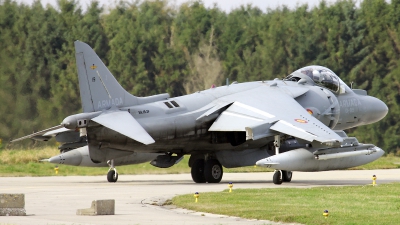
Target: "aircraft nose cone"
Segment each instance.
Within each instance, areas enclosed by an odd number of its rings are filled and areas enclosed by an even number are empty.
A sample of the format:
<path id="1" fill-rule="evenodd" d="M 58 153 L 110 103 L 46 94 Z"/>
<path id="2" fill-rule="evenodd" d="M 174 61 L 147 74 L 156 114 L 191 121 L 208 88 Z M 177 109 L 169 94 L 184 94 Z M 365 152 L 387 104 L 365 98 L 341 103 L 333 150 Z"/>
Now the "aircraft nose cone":
<path id="1" fill-rule="evenodd" d="M 376 122 L 382 119 L 386 116 L 388 112 L 388 108 L 386 104 L 382 101 L 376 98 L 368 96 L 368 97 L 364 103 L 366 106 L 366 114 L 365 112 L 366 118 L 365 116 L 364 122 L 366 122 L 368 124 Z"/>
<path id="2" fill-rule="evenodd" d="M 378 158 L 384 155 L 385 152 L 380 148 L 376 146 L 375 146 L 374 150 L 375 148 L 376 152 L 375 155 L 376 153 L 379 157 Z"/>

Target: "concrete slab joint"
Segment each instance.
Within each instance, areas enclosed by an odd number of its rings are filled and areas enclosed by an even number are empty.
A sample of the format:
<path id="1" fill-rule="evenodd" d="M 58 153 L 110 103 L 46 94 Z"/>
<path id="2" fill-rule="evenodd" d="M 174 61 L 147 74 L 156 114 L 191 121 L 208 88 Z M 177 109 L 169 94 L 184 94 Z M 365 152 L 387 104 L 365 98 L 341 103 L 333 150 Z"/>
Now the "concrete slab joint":
<path id="1" fill-rule="evenodd" d="M 0 216 L 26 216 L 25 205 L 25 198 L 24 194 L 0 194 Z"/>
<path id="2" fill-rule="evenodd" d="M 92 215 L 90 216 L 99 215 L 115 215 L 115 200 L 113 199 L 109 199 L 107 200 L 96 200 L 92 201 L 92 204 L 90 208 L 84 209 L 78 209 L 77 211 L 77 215 Z"/>

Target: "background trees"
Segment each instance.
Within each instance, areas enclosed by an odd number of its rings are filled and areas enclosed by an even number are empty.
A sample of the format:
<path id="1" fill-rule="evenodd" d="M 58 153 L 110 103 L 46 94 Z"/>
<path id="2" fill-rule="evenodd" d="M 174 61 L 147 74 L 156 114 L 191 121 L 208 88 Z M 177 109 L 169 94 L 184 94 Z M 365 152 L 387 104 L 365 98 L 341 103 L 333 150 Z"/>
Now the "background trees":
<path id="1" fill-rule="evenodd" d="M 343 0 L 330 5 L 322 0 L 318 7 L 310 8 L 303 4 L 293 10 L 283 7 L 263 11 L 250 5 L 242 6 L 227 13 L 215 7 L 207 8 L 200 2 L 185 3 L 178 8 L 169 7 L 168 1 L 136 1 L 132 3 L 121 2 L 114 8 L 104 10 L 94 1 L 84 12 L 76 0 L 59 0 L 57 10 L 51 6 L 43 7 L 39 1 L 29 6 L 10 0 L 0 0 L 0 137 L 3 141 L 3 147 L 11 139 L 58 124 L 66 115 L 80 112 L 80 101 L 73 42 L 80 39 L 93 47 L 122 85 L 133 94 L 143 96 L 166 92 L 174 96 L 186 94 L 215 85 L 223 85 L 226 78 L 241 82 L 280 78 L 303 66 L 314 64 L 326 66 L 333 70 L 347 83 L 354 82 L 354 87 L 365 89 L 372 95 L 384 100 L 389 106 L 389 115 L 381 122 L 351 130 L 350 134 L 357 135 L 360 141 L 375 143 L 388 152 L 400 152 L 400 32 L 400 0 L 364 0 L 358 8 L 353 0 Z M 17 144 L 30 144 L 26 142 Z"/>

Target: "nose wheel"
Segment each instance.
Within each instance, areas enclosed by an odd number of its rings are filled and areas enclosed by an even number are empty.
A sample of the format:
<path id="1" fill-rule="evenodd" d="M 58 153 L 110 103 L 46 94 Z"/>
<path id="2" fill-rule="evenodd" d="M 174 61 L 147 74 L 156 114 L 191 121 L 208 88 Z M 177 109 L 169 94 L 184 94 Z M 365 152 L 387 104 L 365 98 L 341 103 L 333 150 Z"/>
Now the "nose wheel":
<path id="1" fill-rule="evenodd" d="M 110 166 L 110 168 L 107 174 L 107 178 L 108 182 L 114 183 L 117 182 L 118 178 L 118 174 L 116 169 L 114 165 L 114 160 L 110 160 L 107 162 Z"/>
<path id="2" fill-rule="evenodd" d="M 282 170 L 282 178 L 283 182 L 290 182 L 292 179 L 292 171 L 290 171 Z"/>
<path id="3" fill-rule="evenodd" d="M 273 179 L 273 183 L 277 185 L 279 185 L 283 183 L 281 182 L 290 182 L 292 179 L 292 171 L 281 170 L 277 170 L 274 172 Z"/>
<path id="4" fill-rule="evenodd" d="M 282 184 L 283 180 L 282 179 L 282 172 L 280 170 L 276 170 L 274 173 L 273 178 L 273 183 L 277 185 L 278 185 Z"/>

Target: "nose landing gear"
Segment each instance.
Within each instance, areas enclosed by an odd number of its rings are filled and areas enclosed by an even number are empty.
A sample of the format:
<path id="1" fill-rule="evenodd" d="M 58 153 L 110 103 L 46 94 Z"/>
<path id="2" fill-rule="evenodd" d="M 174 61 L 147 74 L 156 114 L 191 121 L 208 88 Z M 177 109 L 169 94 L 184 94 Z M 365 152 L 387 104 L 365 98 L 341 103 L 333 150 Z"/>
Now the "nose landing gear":
<path id="1" fill-rule="evenodd" d="M 279 185 L 283 183 L 281 182 L 290 182 L 292 179 L 292 171 L 281 170 L 277 170 L 274 172 L 273 179 L 273 183 Z"/>

